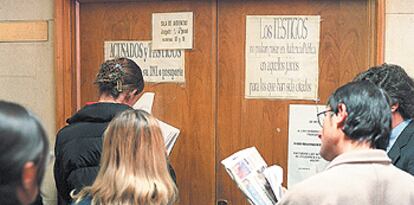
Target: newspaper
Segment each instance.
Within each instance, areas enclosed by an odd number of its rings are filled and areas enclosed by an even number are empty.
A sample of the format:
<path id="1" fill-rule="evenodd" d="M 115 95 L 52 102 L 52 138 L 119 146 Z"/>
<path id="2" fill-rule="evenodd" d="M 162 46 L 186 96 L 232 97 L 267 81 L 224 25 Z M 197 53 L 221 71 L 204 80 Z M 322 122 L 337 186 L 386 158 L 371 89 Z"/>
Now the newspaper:
<path id="1" fill-rule="evenodd" d="M 160 127 L 162 135 L 164 139 L 164 143 L 165 143 L 168 155 L 170 154 L 180 133 L 180 130 L 158 119 L 157 120 L 157 121 Z M 136 109 L 140 109 L 145 111 L 149 113 L 152 113 L 152 109 L 153 103 L 155 97 L 155 93 L 151 92 L 145 92 L 140 98 L 134 105 L 133 108 Z"/>
<path id="2" fill-rule="evenodd" d="M 235 181 L 239 188 L 247 198 L 250 204 L 255 205 L 274 205 L 282 196 L 283 171 L 281 167 L 276 165 L 269 167 L 268 166 L 255 147 L 251 147 L 239 151 L 221 161 L 230 177 Z"/>
<path id="3" fill-rule="evenodd" d="M 157 121 L 159 124 L 161 131 L 162 134 L 164 138 L 164 143 L 165 143 L 168 155 L 170 154 L 180 133 L 180 130 L 162 121 L 157 119 Z"/>
<path id="4" fill-rule="evenodd" d="M 144 92 L 143 94 L 133 106 L 133 108 L 137 110 L 138 109 L 143 110 L 149 113 L 152 113 L 152 109 L 153 103 L 155 97 L 155 93 L 153 92 Z"/>
<path id="5" fill-rule="evenodd" d="M 272 165 L 264 170 L 263 175 L 264 173 L 265 177 L 268 181 L 275 196 L 278 202 L 279 201 L 280 201 L 283 195 L 282 182 L 283 184 L 283 170 L 280 166 L 276 165 Z"/>

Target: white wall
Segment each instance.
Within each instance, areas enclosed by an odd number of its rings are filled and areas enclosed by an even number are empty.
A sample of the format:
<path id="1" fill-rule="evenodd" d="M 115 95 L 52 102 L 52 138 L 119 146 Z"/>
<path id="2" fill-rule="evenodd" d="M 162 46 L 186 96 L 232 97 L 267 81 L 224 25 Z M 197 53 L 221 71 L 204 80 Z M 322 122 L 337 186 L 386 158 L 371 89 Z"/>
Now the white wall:
<path id="1" fill-rule="evenodd" d="M 0 0 L 0 21 L 22 21 L 39 20 L 48 21 L 48 40 L 39 42 L 0 42 L 0 99 L 20 103 L 29 109 L 39 117 L 47 131 L 52 149 L 56 133 L 55 124 L 55 97 L 54 68 L 53 33 L 53 23 L 54 5 L 53 0 Z M 50 165 L 41 191 L 46 192 L 45 204 L 56 204 L 56 193 Z"/>
<path id="2" fill-rule="evenodd" d="M 390 63 L 401 65 L 408 73 L 412 77 L 414 77 L 414 0 L 386 0 L 386 7 L 385 48 L 385 62 Z"/>

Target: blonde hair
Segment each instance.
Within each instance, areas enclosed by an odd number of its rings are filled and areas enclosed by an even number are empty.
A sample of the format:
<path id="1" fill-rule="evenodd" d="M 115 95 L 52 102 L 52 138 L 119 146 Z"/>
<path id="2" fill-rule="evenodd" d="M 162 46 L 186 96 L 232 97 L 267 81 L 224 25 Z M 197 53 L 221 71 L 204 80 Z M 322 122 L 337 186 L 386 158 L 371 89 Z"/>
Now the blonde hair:
<path id="1" fill-rule="evenodd" d="M 178 196 L 178 190 L 170 175 L 168 170 L 166 150 L 160 128 L 155 118 L 146 112 L 141 110 L 128 110 L 121 113 L 110 122 L 104 134 L 104 139 L 103 148 L 99 171 L 96 179 L 92 186 L 83 188 L 79 193 L 73 196 L 77 204 L 86 197 L 91 197 L 93 205 L 170 205 L 176 203 Z"/>

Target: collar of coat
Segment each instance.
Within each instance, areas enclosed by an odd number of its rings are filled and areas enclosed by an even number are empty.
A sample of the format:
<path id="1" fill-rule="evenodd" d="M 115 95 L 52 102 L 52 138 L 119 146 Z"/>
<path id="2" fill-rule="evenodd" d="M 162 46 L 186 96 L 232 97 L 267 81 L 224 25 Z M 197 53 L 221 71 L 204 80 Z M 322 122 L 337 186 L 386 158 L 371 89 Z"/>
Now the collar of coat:
<path id="1" fill-rule="evenodd" d="M 333 160 L 329 163 L 326 169 L 329 169 L 339 165 L 345 164 L 362 163 L 372 163 L 389 164 L 392 162 L 391 161 L 384 150 L 374 149 L 368 149 L 366 150 L 350 151 L 342 154 L 338 156 Z"/>

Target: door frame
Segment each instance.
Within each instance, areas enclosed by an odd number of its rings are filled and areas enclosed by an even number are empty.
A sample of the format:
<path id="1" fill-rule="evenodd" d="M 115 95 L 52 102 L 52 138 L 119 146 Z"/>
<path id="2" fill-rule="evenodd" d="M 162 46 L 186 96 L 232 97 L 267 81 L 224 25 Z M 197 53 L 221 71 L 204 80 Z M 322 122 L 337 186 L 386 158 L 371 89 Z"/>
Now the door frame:
<path id="1" fill-rule="evenodd" d="M 76 50 L 78 46 L 76 46 L 76 27 L 75 29 L 76 21 L 76 6 L 80 3 L 76 0 L 55 0 L 54 33 L 54 37 L 55 43 L 54 47 L 55 55 L 55 59 L 54 66 L 55 64 L 56 104 L 56 129 L 58 130 L 65 126 L 67 117 L 68 119 L 77 109 L 77 101 L 79 98 L 76 91 L 77 89 L 77 63 Z"/>

